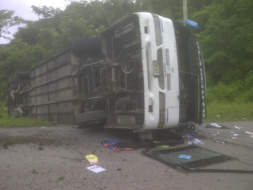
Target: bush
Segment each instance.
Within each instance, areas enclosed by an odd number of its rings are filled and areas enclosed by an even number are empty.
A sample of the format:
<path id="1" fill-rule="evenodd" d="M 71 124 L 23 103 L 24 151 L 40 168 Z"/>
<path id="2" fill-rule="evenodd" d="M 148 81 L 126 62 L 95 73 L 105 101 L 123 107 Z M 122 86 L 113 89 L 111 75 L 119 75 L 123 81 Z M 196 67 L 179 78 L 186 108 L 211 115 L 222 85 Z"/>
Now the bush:
<path id="1" fill-rule="evenodd" d="M 236 84 L 226 85 L 223 83 L 221 82 L 216 85 L 217 86 L 207 88 L 207 103 L 209 103 L 215 101 L 227 101 L 231 102 L 238 98 L 238 95 L 240 95 L 239 90 Z"/>

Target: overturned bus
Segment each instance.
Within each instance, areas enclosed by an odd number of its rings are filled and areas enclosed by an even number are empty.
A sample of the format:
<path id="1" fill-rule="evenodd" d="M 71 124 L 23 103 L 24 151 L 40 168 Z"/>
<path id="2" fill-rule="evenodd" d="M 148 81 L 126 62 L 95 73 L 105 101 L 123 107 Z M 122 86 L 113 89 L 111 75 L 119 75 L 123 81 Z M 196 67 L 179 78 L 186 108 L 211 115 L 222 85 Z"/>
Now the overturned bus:
<path id="1" fill-rule="evenodd" d="M 201 47 L 199 41 L 193 33 L 186 25 L 155 14 L 141 12 L 127 16 L 118 21 L 102 32 L 100 38 L 87 37 L 77 41 L 69 48 L 33 68 L 27 72 L 20 73 L 15 77 L 9 79 L 9 114 L 18 113 L 36 118 L 64 124 L 75 124 L 87 126 L 96 124 L 110 128 L 122 128 L 143 131 L 176 127 L 182 124 L 201 124 L 206 116 L 205 95 L 205 70 Z"/>

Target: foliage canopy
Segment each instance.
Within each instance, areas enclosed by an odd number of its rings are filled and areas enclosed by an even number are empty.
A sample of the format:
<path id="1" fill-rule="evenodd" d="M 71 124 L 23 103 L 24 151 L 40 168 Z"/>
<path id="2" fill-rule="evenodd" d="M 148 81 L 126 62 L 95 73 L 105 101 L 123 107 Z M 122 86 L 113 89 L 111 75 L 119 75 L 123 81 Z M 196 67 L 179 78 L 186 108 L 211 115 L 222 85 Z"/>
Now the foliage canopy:
<path id="1" fill-rule="evenodd" d="M 69 46 L 78 39 L 87 36 L 98 36 L 101 31 L 120 18 L 131 13 L 139 11 L 145 11 L 154 13 L 180 21 L 182 21 L 182 0 L 105 0 L 101 1 L 97 0 L 87 1 L 73 2 L 67 6 L 64 11 L 50 7 L 45 6 L 41 7 L 32 6 L 33 12 L 41 17 L 39 20 L 26 22 L 26 26 L 19 29 L 9 44 L 0 47 L 0 96 L 1 100 L 6 100 L 7 89 L 6 89 L 8 78 L 14 75 L 18 72 L 26 70 Z M 209 92 L 211 99 L 216 99 L 223 94 L 225 99 L 230 100 L 234 99 L 235 94 L 244 94 L 248 102 L 253 100 L 252 89 L 253 77 L 253 26 L 252 22 L 253 18 L 253 0 L 188 0 L 189 19 L 197 21 L 202 29 L 197 34 L 201 41 L 205 59 L 209 89 L 220 90 L 219 95 Z M 0 10 L 0 21 L 1 37 L 4 32 L 3 27 L 7 28 L 17 24 L 23 22 L 23 19 L 13 16 L 14 12 L 6 10 Z M 225 88 L 231 88 L 228 94 L 222 93 Z"/>

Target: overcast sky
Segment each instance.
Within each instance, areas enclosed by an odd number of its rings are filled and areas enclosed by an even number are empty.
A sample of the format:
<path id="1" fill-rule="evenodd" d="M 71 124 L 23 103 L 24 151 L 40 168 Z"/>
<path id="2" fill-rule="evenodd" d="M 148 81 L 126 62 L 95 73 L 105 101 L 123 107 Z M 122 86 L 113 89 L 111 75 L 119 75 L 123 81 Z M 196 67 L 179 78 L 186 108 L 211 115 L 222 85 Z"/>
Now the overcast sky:
<path id="1" fill-rule="evenodd" d="M 71 1 L 72 0 L 0 0 L 0 9 L 4 9 L 13 10 L 15 11 L 15 16 L 19 16 L 27 20 L 37 20 L 38 18 L 38 16 L 33 13 L 31 7 L 32 5 L 39 6 L 51 6 L 55 8 L 59 8 L 63 10 Z M 18 27 L 16 26 L 15 28 L 15 26 L 9 29 L 13 33 L 15 33 L 16 32 Z M 2 38 L 0 38 L 0 44 L 7 43 L 8 43 L 8 41 Z"/>

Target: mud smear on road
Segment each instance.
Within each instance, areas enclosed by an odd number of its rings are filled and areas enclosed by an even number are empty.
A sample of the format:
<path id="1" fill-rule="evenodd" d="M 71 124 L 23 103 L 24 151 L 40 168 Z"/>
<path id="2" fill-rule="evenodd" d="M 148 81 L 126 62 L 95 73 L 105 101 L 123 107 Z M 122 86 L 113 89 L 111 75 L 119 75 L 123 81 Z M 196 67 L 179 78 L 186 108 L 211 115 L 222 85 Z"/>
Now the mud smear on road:
<path id="1" fill-rule="evenodd" d="M 28 144 L 32 143 L 33 144 L 37 144 L 42 146 L 43 145 L 50 145 L 59 146 L 62 144 L 60 140 L 61 139 L 47 137 L 41 134 L 36 134 L 29 136 L 10 136 L 1 134 L 0 137 L 0 146 L 6 149 L 9 148 L 7 147 L 12 145 L 19 144 Z"/>

